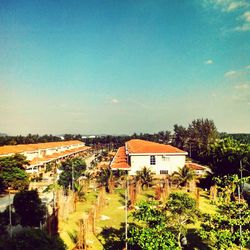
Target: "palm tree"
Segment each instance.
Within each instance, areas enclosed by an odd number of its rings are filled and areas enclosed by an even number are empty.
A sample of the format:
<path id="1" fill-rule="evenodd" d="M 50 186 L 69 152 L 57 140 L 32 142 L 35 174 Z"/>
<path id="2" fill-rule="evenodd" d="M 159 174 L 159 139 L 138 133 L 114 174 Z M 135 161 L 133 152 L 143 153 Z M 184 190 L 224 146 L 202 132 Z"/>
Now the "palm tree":
<path id="1" fill-rule="evenodd" d="M 172 175 L 173 180 L 177 180 L 178 182 L 178 187 L 181 186 L 185 186 L 187 188 L 188 183 L 194 179 L 195 178 L 195 174 L 193 170 L 192 170 L 186 166 L 182 167 L 184 168 L 179 168 L 179 172 L 175 171 Z"/>
<path id="2" fill-rule="evenodd" d="M 109 193 L 113 193 L 114 185 L 114 180 L 113 173 L 110 167 L 104 167 L 106 168 L 101 168 L 99 172 L 98 173 L 97 177 L 97 181 L 100 185 L 105 187 L 106 191 Z"/>
<path id="3" fill-rule="evenodd" d="M 141 186 L 143 190 L 146 185 L 147 189 L 152 183 L 153 179 L 153 175 L 152 171 L 148 168 L 147 167 L 143 167 L 141 171 L 137 171 L 136 174 L 136 182 L 138 182 L 142 185 Z"/>

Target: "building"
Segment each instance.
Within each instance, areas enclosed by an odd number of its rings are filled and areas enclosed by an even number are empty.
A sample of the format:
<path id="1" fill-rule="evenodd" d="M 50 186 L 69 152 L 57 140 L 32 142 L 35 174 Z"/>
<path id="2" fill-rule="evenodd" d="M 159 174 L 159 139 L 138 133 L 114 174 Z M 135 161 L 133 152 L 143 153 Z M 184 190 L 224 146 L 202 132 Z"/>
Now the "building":
<path id="1" fill-rule="evenodd" d="M 26 171 L 32 173 L 41 171 L 45 168 L 47 163 L 56 162 L 63 160 L 69 157 L 74 156 L 88 152 L 91 148 L 84 145 L 86 144 L 77 140 L 71 140 L 73 141 L 50 142 L 46 143 L 30 144 L 21 144 L 12 146 L 0 146 L 0 157 L 11 156 L 15 154 L 22 154 L 26 157 L 30 164 L 26 169 Z"/>
<path id="2" fill-rule="evenodd" d="M 210 172 L 209 169 L 199 164 L 191 162 L 187 162 L 186 165 L 186 167 L 190 169 L 198 176 L 202 176 L 206 174 L 208 172 Z"/>
<path id="3" fill-rule="evenodd" d="M 115 170 L 116 169 L 128 170 L 129 175 L 135 175 L 137 171 L 140 171 L 143 167 L 147 167 L 151 169 L 151 171 L 157 175 L 162 174 L 171 174 L 175 171 L 177 171 L 185 166 L 185 163 L 187 152 L 181 150 L 177 148 L 172 146 L 143 140 L 133 139 L 125 143 L 125 146 L 119 148 L 116 154 L 111 163 L 111 168 Z"/>

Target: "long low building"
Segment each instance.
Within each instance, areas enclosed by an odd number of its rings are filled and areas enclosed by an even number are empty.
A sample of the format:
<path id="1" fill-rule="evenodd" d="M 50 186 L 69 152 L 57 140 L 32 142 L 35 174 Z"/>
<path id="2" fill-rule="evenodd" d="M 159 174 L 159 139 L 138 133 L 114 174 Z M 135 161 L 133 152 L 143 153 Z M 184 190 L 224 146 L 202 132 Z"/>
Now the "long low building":
<path id="1" fill-rule="evenodd" d="M 54 162 L 72 156 L 86 152 L 91 148 L 86 146 L 85 147 L 85 143 L 77 140 L 73 140 L 69 141 L 51 142 L 46 143 L 30 144 L 21 144 L 12 146 L 0 146 L 0 157 L 11 156 L 15 154 L 21 154 L 26 157 L 30 164 L 27 168 L 27 172 L 38 172 L 46 166 L 46 163 Z"/>
<path id="2" fill-rule="evenodd" d="M 114 169 L 128 170 L 129 175 L 135 175 L 137 171 L 140 171 L 143 167 L 147 167 L 151 169 L 153 173 L 157 175 L 162 174 L 171 174 L 175 171 L 177 171 L 185 166 L 186 156 L 188 153 L 170 145 L 168 145 L 137 139 L 133 139 L 125 143 L 125 146 L 119 148 L 116 154 L 111 163 L 111 168 Z"/>

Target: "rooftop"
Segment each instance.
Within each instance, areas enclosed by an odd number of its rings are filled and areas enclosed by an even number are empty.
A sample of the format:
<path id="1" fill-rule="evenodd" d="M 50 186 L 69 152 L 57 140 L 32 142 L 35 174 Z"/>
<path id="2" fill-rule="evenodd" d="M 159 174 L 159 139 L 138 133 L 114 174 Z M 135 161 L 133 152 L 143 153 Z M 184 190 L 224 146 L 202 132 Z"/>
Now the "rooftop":
<path id="1" fill-rule="evenodd" d="M 0 155 L 6 155 L 10 154 L 21 153 L 29 151 L 34 151 L 42 149 L 46 149 L 64 146 L 76 145 L 77 144 L 82 144 L 83 142 L 76 140 L 72 140 L 70 141 L 51 142 L 44 143 L 30 144 L 23 144 L 3 146 L 0 147 Z"/>
<path id="2" fill-rule="evenodd" d="M 167 145 L 153 142 L 149 141 L 142 140 L 138 139 L 133 139 L 127 142 L 126 143 L 126 147 L 128 151 L 129 154 L 150 153 L 157 153 L 176 154 L 186 154 L 188 153 L 170 145 Z"/>
<path id="3" fill-rule="evenodd" d="M 126 170 L 130 169 L 130 167 L 127 162 L 126 151 L 124 146 L 123 146 L 119 148 L 111 164 L 111 168 L 114 169 L 122 169 Z"/>

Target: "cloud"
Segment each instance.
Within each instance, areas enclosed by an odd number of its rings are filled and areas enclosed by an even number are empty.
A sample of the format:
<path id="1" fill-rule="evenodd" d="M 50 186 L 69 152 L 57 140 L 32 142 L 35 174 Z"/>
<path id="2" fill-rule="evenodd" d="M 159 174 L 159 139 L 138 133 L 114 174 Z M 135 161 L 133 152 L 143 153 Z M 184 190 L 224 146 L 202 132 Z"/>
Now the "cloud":
<path id="1" fill-rule="evenodd" d="M 238 73 L 236 71 L 232 70 L 233 71 L 229 71 L 224 74 L 225 77 L 232 77 L 236 75 Z"/>
<path id="2" fill-rule="evenodd" d="M 241 16 L 243 20 L 244 19 L 246 22 L 250 22 L 250 11 L 247 11 Z"/>
<path id="3" fill-rule="evenodd" d="M 234 88 L 240 90 L 244 90 L 249 89 L 250 85 L 247 83 L 244 83 L 236 85 L 235 84 Z"/>
<path id="4" fill-rule="evenodd" d="M 206 64 L 213 64 L 213 60 L 210 59 L 204 62 Z"/>
<path id="5" fill-rule="evenodd" d="M 247 69 L 250 69 L 250 65 L 248 65 L 244 67 Z"/>
<path id="6" fill-rule="evenodd" d="M 244 22 L 240 25 L 238 26 L 233 30 L 238 31 L 249 31 L 250 29 L 250 11 L 246 11 L 246 12 L 242 14 L 239 18 L 239 20 L 241 20 Z"/>
<path id="7" fill-rule="evenodd" d="M 111 100 L 111 103 L 115 104 L 119 103 L 119 100 L 114 98 L 114 99 Z"/>
<path id="8" fill-rule="evenodd" d="M 238 25 L 234 25 L 234 27 L 228 29 L 231 31 L 245 32 L 250 30 L 250 12 L 248 8 L 249 8 L 250 4 L 245 0 L 203 0 L 203 6 L 207 8 L 212 8 L 220 11 L 225 13 L 229 15 L 230 14 L 237 11 L 237 15 L 239 15 L 237 19 L 239 23 Z M 242 11 L 246 11 L 243 13 L 242 15 Z"/>
<path id="9" fill-rule="evenodd" d="M 229 4 L 226 9 L 227 12 L 231 12 L 241 8 L 245 8 L 249 6 L 249 4 L 247 2 L 243 1 L 234 1 L 230 3 Z"/>

